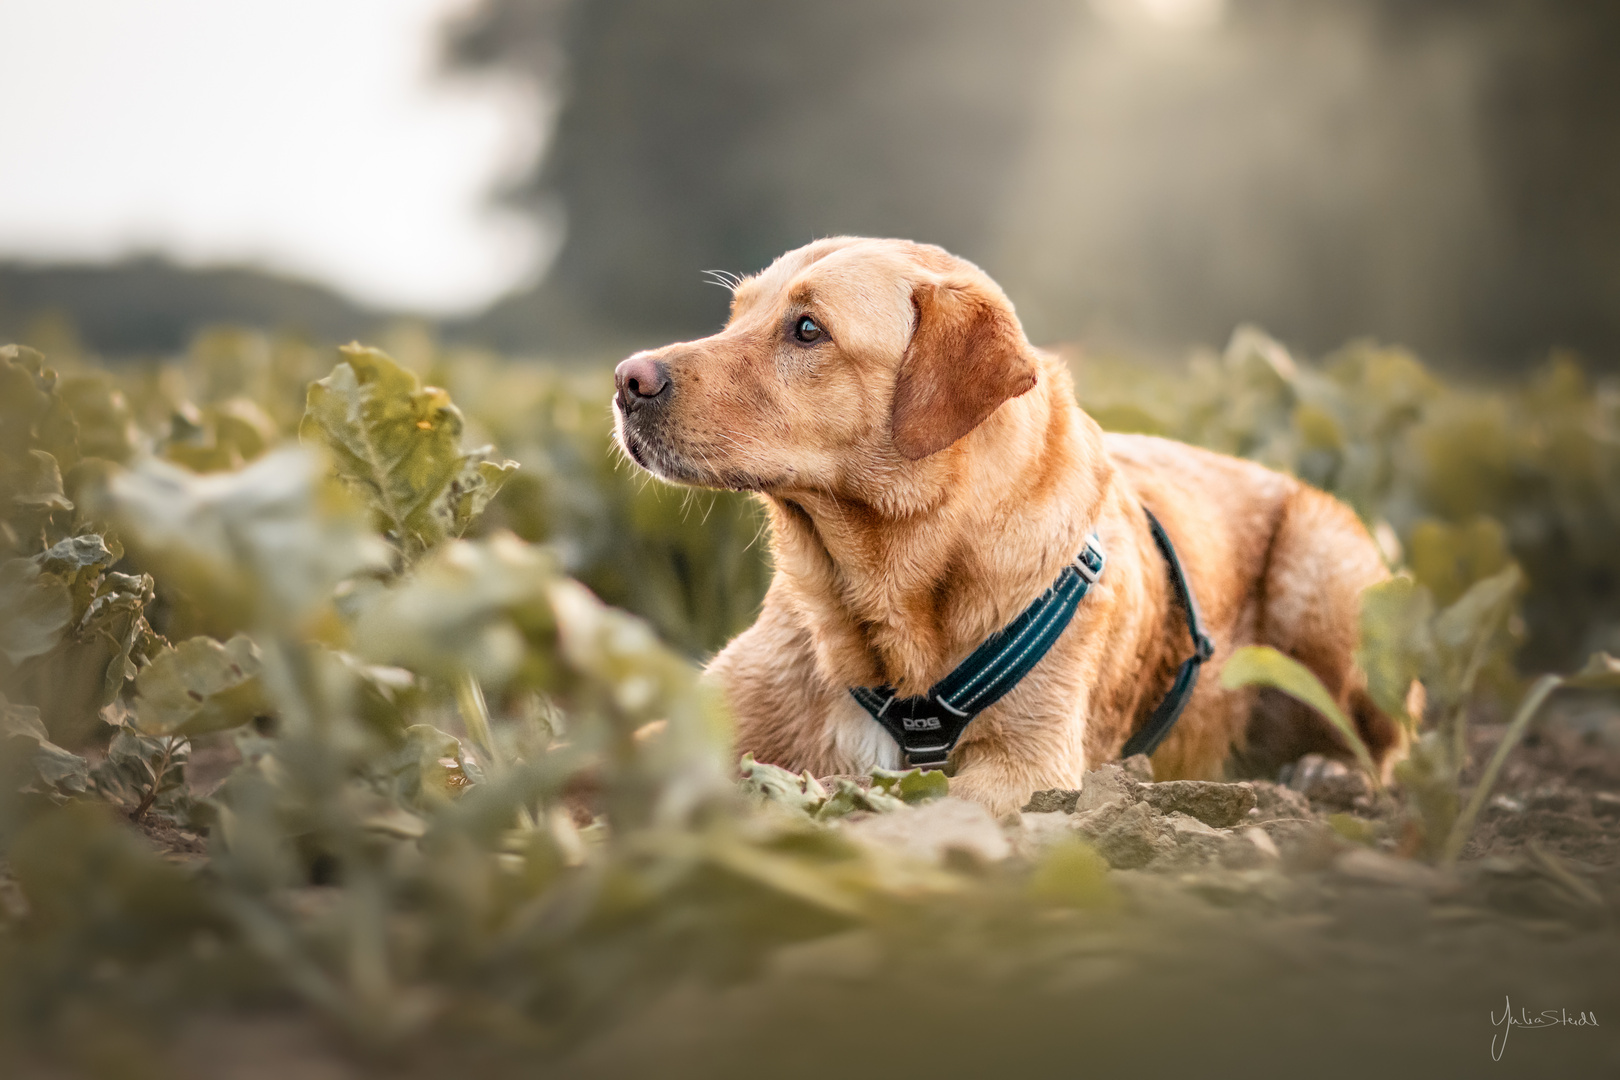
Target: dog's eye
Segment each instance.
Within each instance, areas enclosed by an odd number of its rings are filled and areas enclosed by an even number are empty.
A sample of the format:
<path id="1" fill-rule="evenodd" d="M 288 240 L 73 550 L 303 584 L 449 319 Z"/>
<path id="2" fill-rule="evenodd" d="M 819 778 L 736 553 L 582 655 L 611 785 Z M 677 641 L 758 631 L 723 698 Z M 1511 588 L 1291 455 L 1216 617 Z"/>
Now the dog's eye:
<path id="1" fill-rule="evenodd" d="M 800 317 L 795 325 L 794 336 L 801 342 L 813 342 L 821 338 L 825 332 L 810 316 L 806 315 Z"/>

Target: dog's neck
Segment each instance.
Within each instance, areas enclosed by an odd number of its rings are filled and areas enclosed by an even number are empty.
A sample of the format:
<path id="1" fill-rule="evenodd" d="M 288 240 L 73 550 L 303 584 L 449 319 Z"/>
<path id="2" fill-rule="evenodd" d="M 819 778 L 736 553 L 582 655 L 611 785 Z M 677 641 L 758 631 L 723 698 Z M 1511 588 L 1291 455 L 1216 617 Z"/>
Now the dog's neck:
<path id="1" fill-rule="evenodd" d="M 779 582 L 812 634 L 820 670 L 834 686 L 892 685 L 903 695 L 922 694 L 988 636 L 1011 620 L 1049 586 L 1080 550 L 1097 517 L 1112 475 L 1097 425 L 1077 407 L 1066 370 L 1049 361 L 1036 388 L 1003 404 L 985 423 L 951 447 L 916 464 L 913 477 L 898 480 L 882 493 L 791 492 L 767 496 Z"/>

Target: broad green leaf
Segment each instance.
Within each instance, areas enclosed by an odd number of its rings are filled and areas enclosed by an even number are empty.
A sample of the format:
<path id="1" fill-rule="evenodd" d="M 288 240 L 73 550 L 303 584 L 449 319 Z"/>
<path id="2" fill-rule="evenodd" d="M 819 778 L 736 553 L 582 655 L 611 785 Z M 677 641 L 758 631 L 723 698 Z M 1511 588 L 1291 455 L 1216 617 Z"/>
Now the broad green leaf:
<path id="1" fill-rule="evenodd" d="M 58 391 L 76 423 L 80 453 L 87 458 L 99 458 L 116 463 L 124 463 L 134 454 L 141 441 L 128 400 L 107 374 L 68 376 L 61 381 Z"/>
<path id="2" fill-rule="evenodd" d="M 543 549 L 524 544 L 506 533 L 479 542 L 453 541 L 432 552 L 406 578 L 390 587 L 370 590 L 354 600 L 354 651 L 374 662 L 397 665 L 450 680 L 466 670 L 493 688 L 515 679 L 540 687 L 551 683 L 555 620 L 548 588 L 556 573 L 554 559 Z"/>
<path id="3" fill-rule="evenodd" d="M 437 728 L 427 724 L 416 724 L 406 728 L 404 743 L 395 753 L 393 779 L 399 797 L 412 807 L 429 807 L 442 804 L 470 785 L 476 779 L 459 740 Z"/>
<path id="4" fill-rule="evenodd" d="M 453 519 L 453 534 L 458 537 L 464 534 L 519 467 L 517 462 L 509 460 L 497 462 L 485 460 L 468 460 L 452 483 L 450 497 Z M 492 450 L 488 447 L 474 453 L 480 456 Z"/>
<path id="5" fill-rule="evenodd" d="M 342 349 L 343 358 L 328 377 L 311 385 L 300 436 L 331 448 L 339 475 L 363 493 L 380 526 L 413 553 L 461 534 L 516 467 L 514 461 L 498 464 L 480 461 L 484 451 L 462 451 L 460 444 L 464 420 L 443 389 L 422 386 L 416 376 L 379 351 L 352 345 Z"/>
<path id="6" fill-rule="evenodd" d="M 839 777 L 832 792 L 815 813 L 816 820 L 825 821 L 845 816 L 856 811 L 879 812 L 893 811 L 905 805 L 902 799 L 877 786 L 865 787 L 846 777 Z"/>
<path id="7" fill-rule="evenodd" d="M 191 419 L 179 414 L 174 417 L 169 439 L 161 449 L 162 456 L 195 472 L 233 471 L 262 454 L 279 438 L 275 423 L 256 403 L 244 398 L 233 398 L 208 407 Z"/>
<path id="8" fill-rule="evenodd" d="M 1428 591 L 1405 576 L 1398 576 L 1367 588 L 1361 595 L 1359 644 L 1356 656 L 1358 666 L 1366 673 L 1369 693 L 1376 705 L 1390 716 L 1402 719 L 1410 730 L 1421 718 L 1408 716 L 1407 699 L 1413 681 L 1423 676 L 1433 663 L 1433 644 L 1430 626 L 1434 607 Z"/>
<path id="9" fill-rule="evenodd" d="M 905 771 L 878 769 L 872 770 L 873 786 L 910 804 L 925 802 L 948 795 L 949 781 L 944 771 L 914 768 Z"/>
<path id="10" fill-rule="evenodd" d="M 1506 661 L 1502 631 L 1515 609 L 1523 578 L 1516 565 L 1510 565 L 1497 574 L 1476 582 L 1454 603 L 1439 613 L 1432 625 L 1438 664 L 1426 681 L 1431 693 L 1438 696 L 1442 704 L 1455 709 L 1470 698 L 1481 673 L 1495 656 Z"/>
<path id="11" fill-rule="evenodd" d="M 1512 612 L 1516 596 L 1523 582 L 1523 576 L 1516 565 L 1510 565 L 1497 573 L 1476 582 L 1455 602 L 1441 611 L 1434 621 L 1434 638 L 1439 647 L 1458 656 L 1469 656 L 1483 649 Z"/>
<path id="12" fill-rule="evenodd" d="M 740 777 L 739 784 L 744 791 L 761 799 L 812 815 L 827 801 L 828 793 L 818 781 L 807 773 L 797 775 L 775 765 L 757 762 L 749 752 L 741 758 L 738 766 Z"/>
<path id="13" fill-rule="evenodd" d="M 30 449 L 22 458 L 14 478 L 12 500 L 14 505 L 42 511 L 72 511 L 75 505 L 65 496 L 61 472 L 56 457 L 42 450 Z"/>
<path id="14" fill-rule="evenodd" d="M 1233 689 L 1250 685 L 1266 686 L 1282 692 L 1311 707 L 1328 720 L 1343 738 L 1375 786 L 1381 786 L 1381 779 L 1368 751 L 1354 726 L 1316 676 L 1302 664 L 1268 646 L 1246 646 L 1236 650 L 1228 660 L 1221 673 L 1222 688 Z"/>
<path id="15" fill-rule="evenodd" d="M 228 632 L 261 623 L 284 624 L 304 620 L 330 601 L 334 585 L 353 574 L 384 571 L 389 565 L 389 552 L 364 527 L 341 493 L 328 483 L 323 463 L 309 451 L 290 448 L 270 452 L 238 472 L 200 475 L 152 458 L 110 478 L 106 509 L 126 530 L 122 535 L 167 582 L 184 591 L 208 612 L 211 627 Z"/>
<path id="16" fill-rule="evenodd" d="M 46 365 L 42 354 L 25 346 L 7 345 L 0 348 L 0 459 L 9 459 L 14 468 L 31 449 L 49 454 L 60 467 L 69 467 L 78 462 L 77 429 L 71 414 L 57 392 L 57 373 Z"/>
<path id="17" fill-rule="evenodd" d="M 11 704 L 0 694 L 0 744 L 4 744 L 6 756 L 28 759 L 23 767 L 22 791 L 48 795 L 58 800 L 86 792 L 89 774 L 87 760 L 64 749 L 50 740 L 41 721 L 38 708 Z"/>
<path id="18" fill-rule="evenodd" d="M 271 710 L 258 683 L 259 661 L 257 648 L 247 636 L 237 635 L 224 644 L 207 637 L 194 637 L 158 654 L 136 679 L 135 715 L 138 728 L 146 735 L 195 735 L 239 726 Z"/>
<path id="19" fill-rule="evenodd" d="M 78 572 L 86 569 L 111 566 L 121 555 L 109 547 L 104 537 L 96 534 L 88 534 L 67 538 L 55 544 L 40 555 L 38 560 L 45 571 L 70 578 Z"/>
<path id="20" fill-rule="evenodd" d="M 68 583 L 56 575 L 44 573 L 35 559 L 12 559 L 0 565 L 0 649 L 12 664 L 49 652 L 60 642 L 73 617 L 72 593 Z"/>

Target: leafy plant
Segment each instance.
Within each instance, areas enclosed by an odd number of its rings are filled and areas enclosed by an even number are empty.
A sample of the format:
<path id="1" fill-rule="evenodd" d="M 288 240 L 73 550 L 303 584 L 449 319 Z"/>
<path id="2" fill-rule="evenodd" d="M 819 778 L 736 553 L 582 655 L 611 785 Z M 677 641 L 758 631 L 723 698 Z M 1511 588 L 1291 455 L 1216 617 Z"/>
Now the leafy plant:
<path id="1" fill-rule="evenodd" d="M 757 507 L 742 495 L 676 494 L 612 463 L 605 375 L 509 362 L 400 333 L 388 353 L 352 346 L 337 356 L 292 339 L 220 330 L 174 361 L 60 375 L 27 349 L 0 352 L 0 848 L 15 882 L 0 881 L 0 1026 L 61 1046 L 144 1038 L 187 1008 L 302 1004 L 366 1047 L 406 1038 L 555 1050 L 613 1023 L 677 981 L 747 977 L 782 945 L 859 927 L 966 942 L 1099 918 L 1123 906 L 1102 856 L 1074 837 L 1052 847 L 1025 876 L 938 869 L 874 855 L 829 821 L 944 796 L 944 774 L 915 770 L 822 780 L 743 760 L 739 782 L 722 710 L 692 664 L 751 621 L 769 574 Z M 1179 379 L 1133 370 L 1100 414 L 1263 459 L 1345 494 L 1412 571 L 1367 594 L 1361 658 L 1372 694 L 1417 733 L 1411 775 L 1400 780 L 1435 858 L 1454 859 L 1504 760 L 1555 683 L 1538 683 L 1460 810 L 1460 734 L 1479 701 L 1514 690 L 1522 603 L 1536 644 L 1540 605 L 1566 603 L 1601 637 L 1609 608 L 1553 573 L 1515 498 L 1568 543 L 1570 565 L 1606 568 L 1614 403 L 1581 401 L 1567 372 L 1501 393 L 1449 388 L 1404 352 L 1357 347 L 1313 368 L 1254 331 Z M 1249 653 L 1225 677 L 1261 680 L 1320 704 L 1326 697 L 1280 657 Z M 205 751 L 241 760 L 206 796 L 186 781 Z M 205 828 L 209 853 L 152 851 L 148 838 Z M 1481 433 L 1507 437 L 1482 465 L 1464 454 Z M 1429 689 L 1426 716 L 1405 715 L 1413 678 Z M 1573 682 L 1610 685 L 1608 661 Z"/>

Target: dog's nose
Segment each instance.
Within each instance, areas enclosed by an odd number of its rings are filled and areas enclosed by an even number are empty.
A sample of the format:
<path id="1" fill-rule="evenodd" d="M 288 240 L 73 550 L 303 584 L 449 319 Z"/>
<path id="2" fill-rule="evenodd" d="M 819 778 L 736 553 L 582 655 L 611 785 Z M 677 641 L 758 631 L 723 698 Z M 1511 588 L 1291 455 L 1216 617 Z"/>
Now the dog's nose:
<path id="1" fill-rule="evenodd" d="M 647 356 L 637 355 L 623 361 L 616 367 L 615 381 L 621 406 L 627 411 L 648 403 L 668 390 L 669 382 L 666 365 Z"/>

